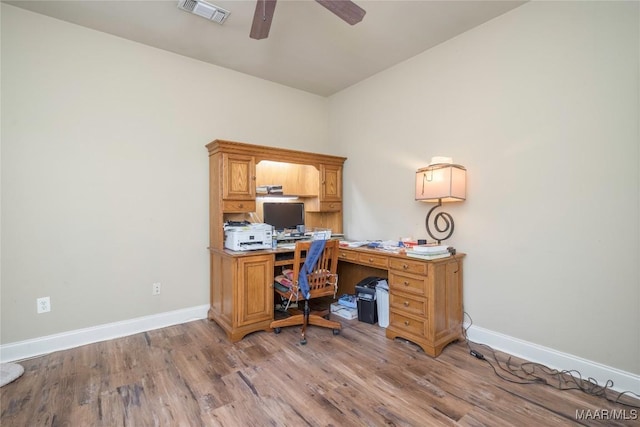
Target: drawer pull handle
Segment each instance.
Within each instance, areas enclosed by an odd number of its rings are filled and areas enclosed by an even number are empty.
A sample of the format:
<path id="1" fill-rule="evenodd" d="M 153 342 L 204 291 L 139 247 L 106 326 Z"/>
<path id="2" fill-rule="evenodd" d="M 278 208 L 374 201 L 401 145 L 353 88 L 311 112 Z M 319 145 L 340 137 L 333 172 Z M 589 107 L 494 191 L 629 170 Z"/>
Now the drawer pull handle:
<path id="1" fill-rule="evenodd" d="M 409 286 L 409 282 L 408 281 L 404 281 L 403 283 L 405 286 Z"/>
<path id="2" fill-rule="evenodd" d="M 240 207 L 238 208 L 243 208 L 244 207 L 242 203 L 241 202 L 238 206 Z"/>
<path id="3" fill-rule="evenodd" d="M 373 262 L 373 259 L 371 258 L 369 258 L 369 262 Z"/>
<path id="4" fill-rule="evenodd" d="M 407 301 L 405 301 L 404 304 L 405 307 L 408 307 L 409 306 L 409 302 Z"/>
<path id="5" fill-rule="evenodd" d="M 407 320 L 404 322 L 405 326 L 409 326 L 409 321 Z"/>
<path id="6" fill-rule="evenodd" d="M 410 267 L 406 264 L 404 264 L 403 266 L 403 270 L 404 268 L 405 270 L 409 268 Z"/>

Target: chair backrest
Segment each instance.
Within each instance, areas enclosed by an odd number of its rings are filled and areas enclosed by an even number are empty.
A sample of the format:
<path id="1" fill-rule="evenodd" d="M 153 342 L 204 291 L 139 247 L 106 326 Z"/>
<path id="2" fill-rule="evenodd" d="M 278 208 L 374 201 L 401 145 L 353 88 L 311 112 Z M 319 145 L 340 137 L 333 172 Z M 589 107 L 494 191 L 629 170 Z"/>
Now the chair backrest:
<path id="1" fill-rule="evenodd" d="M 339 240 L 326 240 L 324 249 L 313 269 L 311 273 L 307 275 L 310 291 L 310 298 L 314 298 L 332 295 L 335 295 L 337 288 L 337 270 L 339 251 Z M 306 255 L 311 245 L 312 241 L 296 242 L 293 267 L 293 280 L 297 283 L 300 270 L 305 260 Z"/>

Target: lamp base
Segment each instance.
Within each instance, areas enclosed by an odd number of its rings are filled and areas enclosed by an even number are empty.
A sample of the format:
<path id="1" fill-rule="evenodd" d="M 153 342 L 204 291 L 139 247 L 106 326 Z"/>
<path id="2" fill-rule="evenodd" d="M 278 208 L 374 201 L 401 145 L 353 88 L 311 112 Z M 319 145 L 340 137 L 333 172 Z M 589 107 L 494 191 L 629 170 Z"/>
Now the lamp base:
<path id="1" fill-rule="evenodd" d="M 442 200 L 438 199 L 438 204 L 431 208 L 426 216 L 425 225 L 427 233 L 432 239 L 436 240 L 438 244 L 447 239 L 453 234 L 454 228 L 454 222 L 452 216 L 445 212 L 436 213 L 433 219 L 433 226 L 438 233 L 447 233 L 442 237 L 436 237 L 433 233 L 430 226 L 430 219 L 434 210 L 442 206 Z"/>

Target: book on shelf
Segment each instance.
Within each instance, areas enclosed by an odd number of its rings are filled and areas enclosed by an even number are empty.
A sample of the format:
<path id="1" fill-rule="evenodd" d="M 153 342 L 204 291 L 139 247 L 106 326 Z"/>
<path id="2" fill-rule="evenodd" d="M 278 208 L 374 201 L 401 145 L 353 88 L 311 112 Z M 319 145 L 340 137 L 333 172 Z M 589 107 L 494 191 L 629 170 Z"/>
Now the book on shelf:
<path id="1" fill-rule="evenodd" d="M 276 194 L 280 195 L 283 194 L 283 189 L 282 185 L 262 185 L 256 187 L 256 193 L 259 194 Z"/>

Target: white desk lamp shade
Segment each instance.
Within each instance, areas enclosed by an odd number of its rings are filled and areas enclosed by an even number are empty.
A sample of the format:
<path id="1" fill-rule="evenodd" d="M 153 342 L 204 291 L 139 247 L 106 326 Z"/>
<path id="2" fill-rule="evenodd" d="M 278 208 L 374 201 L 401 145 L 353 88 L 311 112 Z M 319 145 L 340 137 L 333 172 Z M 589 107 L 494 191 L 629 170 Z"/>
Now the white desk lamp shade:
<path id="1" fill-rule="evenodd" d="M 436 202 L 440 201 L 444 202 L 461 201 L 466 199 L 466 169 L 460 165 L 442 163 L 440 164 L 432 164 L 427 167 L 419 169 L 416 173 L 415 199 L 418 201 L 432 202 Z"/>

